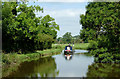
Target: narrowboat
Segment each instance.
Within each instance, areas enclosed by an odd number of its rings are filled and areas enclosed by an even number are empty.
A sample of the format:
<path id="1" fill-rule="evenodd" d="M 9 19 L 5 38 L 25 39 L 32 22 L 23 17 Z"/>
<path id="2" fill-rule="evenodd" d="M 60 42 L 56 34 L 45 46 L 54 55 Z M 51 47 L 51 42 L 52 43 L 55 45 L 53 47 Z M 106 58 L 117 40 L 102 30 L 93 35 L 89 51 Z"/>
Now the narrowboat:
<path id="1" fill-rule="evenodd" d="M 70 46 L 65 46 L 64 54 L 73 54 L 75 52 L 72 50 L 72 46 L 68 45 Z"/>

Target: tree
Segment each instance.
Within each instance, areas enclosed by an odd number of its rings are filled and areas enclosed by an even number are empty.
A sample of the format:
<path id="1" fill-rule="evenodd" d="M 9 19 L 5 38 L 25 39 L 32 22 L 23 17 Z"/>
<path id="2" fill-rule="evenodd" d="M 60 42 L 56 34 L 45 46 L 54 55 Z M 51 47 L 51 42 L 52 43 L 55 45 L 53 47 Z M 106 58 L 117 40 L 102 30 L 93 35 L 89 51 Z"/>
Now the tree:
<path id="1" fill-rule="evenodd" d="M 63 36 L 63 42 L 66 43 L 72 43 L 72 37 L 71 32 L 66 32 Z"/>
<path id="2" fill-rule="evenodd" d="M 77 35 L 72 37 L 73 41 L 73 43 L 82 43 L 83 41 L 84 40 L 80 38 L 80 35 Z"/>
<path id="3" fill-rule="evenodd" d="M 96 32 L 95 30 L 89 29 L 91 30 L 86 29 L 82 29 L 81 31 L 80 29 L 80 38 L 83 39 L 84 42 L 87 43 L 88 43 L 89 40 L 96 40 L 97 37 Z"/>
<path id="4" fill-rule="evenodd" d="M 54 41 L 54 40 L 57 36 L 57 31 L 55 30 L 59 30 L 59 25 L 56 24 L 55 19 L 47 15 L 43 17 L 36 17 L 35 13 L 33 12 L 38 11 L 39 11 L 43 12 L 43 8 L 42 8 L 39 6 L 29 6 L 29 8 L 25 2 L 20 3 L 19 5 L 15 2 L 4 2 L 2 5 L 2 20 L 3 30 L 2 28 L 3 34 L 3 50 L 7 52 L 14 52 L 12 51 L 18 52 L 19 50 L 23 52 L 27 52 L 30 51 L 32 52 L 39 49 L 42 50 L 47 48 L 51 48 L 51 46 Z"/>
<path id="5" fill-rule="evenodd" d="M 97 42 L 98 42 L 98 46 L 99 50 L 100 48 L 104 48 L 106 49 L 107 47 L 107 51 L 110 53 L 114 54 L 120 52 L 120 48 L 119 50 L 120 44 L 120 26 L 119 28 L 120 22 L 120 9 L 119 11 L 120 7 L 120 2 L 101 2 L 103 3 L 99 2 L 93 2 L 89 3 L 86 7 L 87 11 L 86 11 L 85 15 L 81 15 L 80 18 L 81 18 L 80 23 L 81 23 L 83 27 L 82 27 L 83 29 L 80 34 L 81 36 L 84 40 L 89 40 L 87 39 L 93 40 Z M 115 61 L 117 60 L 112 59 Z"/>
<path id="6" fill-rule="evenodd" d="M 56 41 L 57 43 L 61 44 L 62 42 L 62 37 L 58 37 Z"/>

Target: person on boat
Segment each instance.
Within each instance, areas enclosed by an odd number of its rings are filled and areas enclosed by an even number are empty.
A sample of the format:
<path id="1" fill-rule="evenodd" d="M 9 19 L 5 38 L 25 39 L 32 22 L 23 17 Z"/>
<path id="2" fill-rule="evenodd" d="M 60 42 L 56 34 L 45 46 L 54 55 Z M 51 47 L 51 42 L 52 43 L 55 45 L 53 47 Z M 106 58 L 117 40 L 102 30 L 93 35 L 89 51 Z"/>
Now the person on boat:
<path id="1" fill-rule="evenodd" d="M 65 47 L 65 50 L 72 50 L 72 45 L 71 47 L 69 42 L 69 45 Z"/>
<path id="2" fill-rule="evenodd" d="M 64 54 L 66 55 L 67 54 L 73 54 L 72 45 L 71 47 L 69 42 L 69 45 L 65 46 Z"/>

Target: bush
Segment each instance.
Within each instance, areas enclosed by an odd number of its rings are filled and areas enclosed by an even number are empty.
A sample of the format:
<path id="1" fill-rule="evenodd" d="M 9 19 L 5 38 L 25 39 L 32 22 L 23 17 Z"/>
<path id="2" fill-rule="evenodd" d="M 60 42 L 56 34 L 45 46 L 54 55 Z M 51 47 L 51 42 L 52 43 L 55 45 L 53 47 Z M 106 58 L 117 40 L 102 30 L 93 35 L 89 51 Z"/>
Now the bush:
<path id="1" fill-rule="evenodd" d="M 14 53 L 6 54 L 2 53 L 2 64 L 7 64 L 8 65 L 18 62 L 19 58 L 16 53 Z"/>
<path id="2" fill-rule="evenodd" d="M 91 49 L 90 54 L 95 55 L 93 56 L 98 57 L 99 54 L 103 54 L 103 53 L 107 52 L 108 49 L 106 48 L 98 48 L 100 49 L 92 50 Z"/>
<path id="3" fill-rule="evenodd" d="M 58 45 L 55 45 L 51 48 L 56 49 L 62 49 L 62 46 Z"/>
<path id="4" fill-rule="evenodd" d="M 88 50 L 92 50 L 93 49 L 94 50 L 98 48 L 97 45 L 98 47 L 98 43 L 96 41 L 90 40 L 89 39 L 89 43 L 90 43 L 88 47 Z"/>
<path id="5" fill-rule="evenodd" d="M 10 64 L 10 62 L 8 58 L 10 56 L 5 56 L 5 54 L 2 54 L 2 64 Z"/>
<path id="6" fill-rule="evenodd" d="M 112 63 L 113 61 L 113 55 L 107 52 L 103 54 L 99 54 L 98 57 L 95 57 L 95 62 L 104 63 Z"/>

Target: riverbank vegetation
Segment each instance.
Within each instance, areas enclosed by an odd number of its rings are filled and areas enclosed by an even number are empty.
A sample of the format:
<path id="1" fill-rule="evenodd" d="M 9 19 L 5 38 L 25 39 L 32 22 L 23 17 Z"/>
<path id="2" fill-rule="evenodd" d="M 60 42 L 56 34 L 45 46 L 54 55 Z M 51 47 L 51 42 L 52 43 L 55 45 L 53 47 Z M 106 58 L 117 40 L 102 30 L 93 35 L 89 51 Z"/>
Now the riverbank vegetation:
<path id="1" fill-rule="evenodd" d="M 52 48 L 53 49 L 42 50 L 44 51 L 39 51 L 39 50 L 33 53 L 21 54 L 14 53 L 4 54 L 3 52 L 2 57 L 2 76 L 5 77 L 7 76 L 12 72 L 16 71 L 18 67 L 19 67 L 21 63 L 25 62 L 29 62 L 35 60 L 37 60 L 44 57 L 48 57 L 56 54 L 60 54 L 62 50 L 63 49 L 58 48 L 60 49 L 56 49 Z"/>
<path id="2" fill-rule="evenodd" d="M 117 77 L 116 78 L 120 77 L 120 71 L 119 67 L 120 69 L 120 64 L 106 63 L 93 63 L 93 64 L 88 66 L 87 78 L 88 76 L 89 78 L 92 77 L 98 77 L 96 78 L 100 77 L 109 78 L 109 79 L 113 77 Z"/>
<path id="3" fill-rule="evenodd" d="M 119 18 L 120 12 L 120 2 L 90 2 L 86 7 L 86 12 L 84 16 L 83 14 L 79 17 L 81 18 L 80 22 L 82 25 L 83 26 L 81 31 L 80 32 L 80 38 L 81 38 L 86 42 L 90 42 L 89 48 L 87 49 L 89 49 L 91 54 L 93 54 L 95 58 L 95 62 L 104 63 L 120 63 L 120 47 L 119 49 L 120 45 L 120 16 Z"/>

